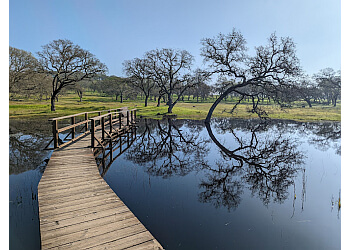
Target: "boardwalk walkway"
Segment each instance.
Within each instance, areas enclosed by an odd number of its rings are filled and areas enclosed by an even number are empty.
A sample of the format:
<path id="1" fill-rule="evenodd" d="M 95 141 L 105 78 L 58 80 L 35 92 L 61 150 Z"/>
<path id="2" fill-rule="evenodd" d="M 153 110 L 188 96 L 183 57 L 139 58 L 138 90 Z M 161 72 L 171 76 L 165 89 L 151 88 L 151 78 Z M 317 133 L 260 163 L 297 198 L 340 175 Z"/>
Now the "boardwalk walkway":
<path id="1" fill-rule="evenodd" d="M 89 146 L 91 142 L 90 136 L 86 135 L 68 146 L 54 151 L 38 186 L 38 193 L 40 226 L 42 249 L 155 249 L 163 249 L 159 243 L 111 189 L 99 174 L 92 151 Z"/>

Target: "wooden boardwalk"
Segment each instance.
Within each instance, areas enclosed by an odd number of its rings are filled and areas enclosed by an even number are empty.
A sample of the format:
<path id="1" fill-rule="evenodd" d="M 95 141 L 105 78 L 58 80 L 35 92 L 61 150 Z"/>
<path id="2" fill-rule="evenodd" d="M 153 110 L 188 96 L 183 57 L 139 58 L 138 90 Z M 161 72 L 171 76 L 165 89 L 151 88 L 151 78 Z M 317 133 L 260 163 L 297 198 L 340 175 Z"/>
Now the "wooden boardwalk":
<path id="1" fill-rule="evenodd" d="M 159 243 L 111 189 L 99 174 L 90 144 L 91 140 L 88 134 L 68 146 L 54 151 L 38 186 L 38 194 L 41 240 L 42 249 L 163 249 Z"/>

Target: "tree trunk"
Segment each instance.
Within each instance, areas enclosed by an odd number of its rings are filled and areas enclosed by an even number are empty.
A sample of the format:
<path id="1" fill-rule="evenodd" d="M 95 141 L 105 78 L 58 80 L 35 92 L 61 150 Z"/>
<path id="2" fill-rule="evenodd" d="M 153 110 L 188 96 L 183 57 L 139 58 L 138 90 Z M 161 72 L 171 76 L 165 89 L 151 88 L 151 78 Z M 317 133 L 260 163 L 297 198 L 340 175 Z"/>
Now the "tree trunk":
<path id="1" fill-rule="evenodd" d="M 51 100 L 51 111 L 55 111 L 55 102 L 56 96 L 54 95 L 52 95 Z"/>
<path id="2" fill-rule="evenodd" d="M 336 107 L 337 97 L 335 96 L 332 100 L 333 106 Z"/>
<path id="3" fill-rule="evenodd" d="M 305 100 L 310 108 L 312 108 L 311 100 L 309 99 L 305 99 Z"/>
<path id="4" fill-rule="evenodd" d="M 173 106 L 174 105 L 169 103 L 168 112 L 168 113 L 172 113 Z"/>
<path id="5" fill-rule="evenodd" d="M 236 88 L 236 86 L 232 86 L 229 88 L 223 93 L 219 96 L 213 104 L 208 112 L 207 116 L 205 120 L 205 123 L 210 123 L 210 120 L 213 112 L 218 104 L 229 94 Z"/>
<path id="6" fill-rule="evenodd" d="M 120 100 L 121 98 L 120 103 L 123 103 L 123 95 L 121 93 L 120 97 L 121 95 Z"/>
<path id="7" fill-rule="evenodd" d="M 172 113 L 173 105 L 172 99 L 172 95 L 170 94 L 168 94 L 168 107 L 169 105 L 168 109 L 168 113 Z"/>
<path id="8" fill-rule="evenodd" d="M 160 105 L 161 99 L 161 95 L 160 94 L 158 98 L 157 107 L 161 106 Z"/>
<path id="9" fill-rule="evenodd" d="M 148 104 L 148 100 L 149 96 L 145 95 L 145 106 L 146 108 Z"/>

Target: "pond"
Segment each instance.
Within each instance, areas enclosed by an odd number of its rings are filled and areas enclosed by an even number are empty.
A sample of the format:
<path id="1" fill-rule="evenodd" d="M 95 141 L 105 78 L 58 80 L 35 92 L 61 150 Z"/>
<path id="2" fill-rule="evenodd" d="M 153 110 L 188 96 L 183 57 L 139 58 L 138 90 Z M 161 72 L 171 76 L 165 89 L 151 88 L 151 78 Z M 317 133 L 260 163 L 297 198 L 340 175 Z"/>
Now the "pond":
<path id="1" fill-rule="evenodd" d="M 166 249 L 340 249 L 341 210 L 340 123 L 332 122 L 315 123 L 284 121 L 270 121 L 264 124 L 256 120 L 213 119 L 210 125 L 206 127 L 203 121 L 166 119 L 162 120 L 140 120 L 131 146 L 114 161 L 102 165 L 107 169 L 99 169 L 108 184 Z M 12 145 L 28 146 L 24 151 L 36 147 L 23 142 L 29 138 L 31 143 L 38 142 L 42 149 L 48 137 L 18 133 L 16 142 L 12 142 L 10 133 L 10 159 L 31 159 L 26 168 L 10 166 L 10 249 L 21 249 L 22 245 L 29 249 L 38 249 L 40 242 L 37 202 L 37 185 L 41 177 L 49 152 L 35 151 L 25 154 Z M 44 138 L 42 142 L 37 138 Z"/>
<path id="2" fill-rule="evenodd" d="M 50 128 L 46 121 L 16 120 L 10 120 L 9 143 L 9 235 L 9 243 L 10 249 L 40 249 L 40 233 L 38 211 L 37 187 L 43 173 L 48 160 L 52 152 L 43 150 L 50 139 L 49 134 Z"/>

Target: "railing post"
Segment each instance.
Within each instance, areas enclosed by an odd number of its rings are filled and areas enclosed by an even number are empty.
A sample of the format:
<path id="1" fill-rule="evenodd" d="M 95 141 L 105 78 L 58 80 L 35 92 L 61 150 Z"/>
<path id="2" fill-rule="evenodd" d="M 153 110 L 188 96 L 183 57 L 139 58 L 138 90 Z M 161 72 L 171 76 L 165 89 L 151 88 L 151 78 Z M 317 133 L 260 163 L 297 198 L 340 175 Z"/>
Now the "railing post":
<path id="1" fill-rule="evenodd" d="M 53 120 L 52 123 L 52 130 L 53 134 L 54 146 L 55 149 L 58 148 L 58 133 L 57 128 L 58 130 L 57 124 L 58 126 L 57 121 L 58 120 Z"/>
<path id="2" fill-rule="evenodd" d="M 104 140 L 105 136 L 105 128 L 104 117 L 102 117 L 101 120 L 102 124 L 101 122 L 102 128 L 102 140 Z"/>
<path id="3" fill-rule="evenodd" d="M 73 127 L 72 130 L 71 134 L 72 132 L 72 139 L 76 138 L 75 137 L 75 127 Z M 71 117 L 71 125 L 74 125 L 75 123 L 75 117 Z"/>
<path id="4" fill-rule="evenodd" d="M 99 125 L 101 125 L 101 117 L 99 120 Z M 98 112 L 98 116 L 101 116 L 101 112 Z"/>
<path id="5" fill-rule="evenodd" d="M 111 112 L 109 115 L 110 132 L 110 135 L 112 135 L 113 129 L 112 114 Z"/>
<path id="6" fill-rule="evenodd" d="M 122 112 L 119 112 L 119 129 L 121 129 L 122 125 L 122 118 L 121 115 L 122 117 Z"/>
<path id="7" fill-rule="evenodd" d="M 129 126 L 129 112 L 131 111 L 127 110 L 127 124 L 125 125 Z"/>
<path id="8" fill-rule="evenodd" d="M 88 131 L 88 122 L 86 122 L 85 127 L 85 132 Z M 85 116 L 85 121 L 88 121 L 88 114 L 86 111 Z"/>
<path id="9" fill-rule="evenodd" d="M 94 119 L 90 119 L 91 121 L 91 131 L 90 129 L 91 135 L 91 147 L 94 148 L 95 146 L 95 121 Z"/>
<path id="10" fill-rule="evenodd" d="M 136 123 L 136 112 L 137 110 L 135 108 L 134 113 L 134 123 Z"/>

